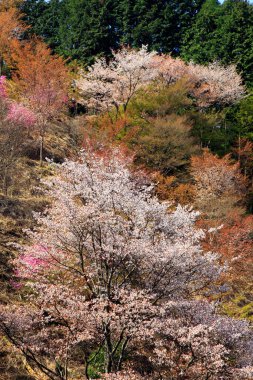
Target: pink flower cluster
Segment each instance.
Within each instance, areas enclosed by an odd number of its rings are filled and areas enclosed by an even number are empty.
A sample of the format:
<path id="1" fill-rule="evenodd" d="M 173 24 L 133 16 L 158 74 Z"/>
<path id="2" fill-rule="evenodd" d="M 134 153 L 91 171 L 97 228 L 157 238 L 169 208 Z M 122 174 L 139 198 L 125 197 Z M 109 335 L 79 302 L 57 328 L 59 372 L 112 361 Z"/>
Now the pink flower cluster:
<path id="1" fill-rule="evenodd" d="M 35 125 L 36 121 L 36 115 L 30 110 L 22 105 L 18 103 L 15 102 L 10 104 L 6 120 L 19 124 L 20 124 L 28 128 L 30 128 Z"/>
<path id="2" fill-rule="evenodd" d="M 5 82 L 6 84 L 6 77 L 4 76 L 0 76 L 0 98 L 5 98 L 7 94 L 6 93 Z"/>
<path id="3" fill-rule="evenodd" d="M 45 261 L 41 259 L 31 256 L 24 256 L 22 260 L 23 262 L 24 263 L 30 267 L 30 269 L 35 269 L 41 266 L 45 265 Z"/>

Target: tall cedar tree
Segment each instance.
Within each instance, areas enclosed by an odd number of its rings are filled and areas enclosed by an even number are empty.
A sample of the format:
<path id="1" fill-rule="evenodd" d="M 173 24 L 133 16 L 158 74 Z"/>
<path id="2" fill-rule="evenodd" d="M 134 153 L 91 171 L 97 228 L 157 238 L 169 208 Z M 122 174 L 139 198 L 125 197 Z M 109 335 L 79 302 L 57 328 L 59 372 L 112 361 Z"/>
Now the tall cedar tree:
<path id="1" fill-rule="evenodd" d="M 52 0 L 48 2 L 41 0 L 28 0 L 22 7 L 28 21 L 33 27 L 33 31 L 44 38 L 59 53 L 90 64 L 95 56 L 110 55 L 110 50 L 116 48 L 123 44 L 135 47 L 140 47 L 144 44 L 148 44 L 150 49 L 178 54 L 184 28 L 190 28 L 192 23 L 204 0 L 196 0 L 192 1 L 186 0 L 177 1 L 147 0 L 107 0 L 103 1 L 95 0 L 64 0 L 60 2 L 56 0 Z"/>

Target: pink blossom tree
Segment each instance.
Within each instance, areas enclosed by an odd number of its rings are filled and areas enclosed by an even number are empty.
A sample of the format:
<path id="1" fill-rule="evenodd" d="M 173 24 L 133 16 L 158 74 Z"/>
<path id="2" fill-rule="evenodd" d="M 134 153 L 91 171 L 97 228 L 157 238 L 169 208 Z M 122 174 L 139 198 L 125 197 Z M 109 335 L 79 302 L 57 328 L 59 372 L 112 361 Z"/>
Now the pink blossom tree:
<path id="1" fill-rule="evenodd" d="M 53 380 L 74 379 L 84 373 L 86 379 L 92 378 L 91 369 L 95 367 L 107 379 L 169 378 L 202 380 L 237 379 L 240 373 L 249 373 L 251 364 L 250 349 L 252 342 L 252 335 L 246 322 L 218 316 L 213 305 L 195 299 L 215 291 L 215 281 L 224 269 L 219 264 L 219 257 L 215 253 L 203 251 L 200 244 L 205 232 L 196 228 L 195 223 L 198 213 L 180 206 L 173 212 L 168 212 L 168 205 L 161 203 L 152 195 L 153 187 L 129 171 L 125 158 L 121 159 L 119 151 L 114 151 L 110 158 L 82 152 L 78 162 L 67 161 L 62 165 L 56 165 L 56 177 L 46 182 L 47 193 L 52 199 L 52 206 L 44 214 L 35 214 L 39 227 L 35 230 L 28 232 L 32 245 L 23 247 L 21 255 L 15 262 L 19 275 L 29 293 L 28 304 L 4 307 L 0 322 L 1 328 L 12 343 L 24 354 L 31 365 Z M 97 357 L 102 357 L 102 364 L 97 364 Z M 126 370 L 126 361 L 130 370 Z"/>
<path id="2" fill-rule="evenodd" d="M 22 104 L 14 101 L 8 98 L 7 91 L 6 86 L 7 88 L 6 77 L 4 76 L 0 76 L 0 98 L 2 103 L 4 103 L 5 113 L 6 113 L 4 117 L 5 121 L 8 122 L 18 125 L 22 127 L 30 128 L 34 126 L 35 125 L 37 120 L 36 116 L 33 111 L 26 107 Z"/>
<path id="3" fill-rule="evenodd" d="M 194 64 L 189 64 L 189 72 L 196 84 L 195 85 L 194 94 L 198 100 L 198 104 L 203 107 L 217 104 L 226 105 L 230 105 L 241 99 L 245 94 L 245 88 L 242 83 L 242 77 L 238 74 L 234 65 L 230 65 L 226 67 L 216 63 L 212 63 L 207 66 L 203 66 Z"/>
<path id="4" fill-rule="evenodd" d="M 23 106 L 23 105 L 16 102 L 11 102 L 9 106 L 9 107 L 7 115 L 6 120 L 24 127 L 28 129 L 33 128 L 31 127 L 35 126 L 37 120 L 36 116 L 33 111 L 32 111 L 26 107 Z"/>

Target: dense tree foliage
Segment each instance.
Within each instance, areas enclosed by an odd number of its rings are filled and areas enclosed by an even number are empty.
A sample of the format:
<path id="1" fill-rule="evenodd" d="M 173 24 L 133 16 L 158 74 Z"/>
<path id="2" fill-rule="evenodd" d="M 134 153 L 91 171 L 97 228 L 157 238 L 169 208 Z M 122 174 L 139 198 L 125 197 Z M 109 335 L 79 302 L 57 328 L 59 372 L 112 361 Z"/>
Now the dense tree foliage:
<path id="1" fill-rule="evenodd" d="M 14 7 L 7 7 L 7 2 L 5 7 L 3 7 L 3 3 L 0 9 L 0 75 L 2 75 L 4 68 L 6 72 L 6 62 L 11 63 L 11 54 L 15 49 L 13 45 L 16 45 L 24 32 L 27 28 L 20 18 L 22 18 L 20 12 Z"/>
<path id="2" fill-rule="evenodd" d="M 123 107 L 123 111 L 126 112 L 129 103 L 138 90 L 158 76 L 158 73 L 152 65 L 152 59 L 156 54 L 155 52 L 149 53 L 145 45 L 138 51 L 123 48 L 117 52 L 112 52 L 113 57 L 108 64 L 104 58 L 97 59 L 95 63 L 89 69 L 89 73 L 81 73 L 81 77 L 76 81 L 76 85 L 83 96 L 83 101 L 88 108 L 92 108 L 93 112 L 99 110 L 109 110 L 115 106 L 118 115 L 121 104 Z"/>
<path id="3" fill-rule="evenodd" d="M 249 84 L 253 82 L 252 72 L 253 38 L 253 5 L 244 0 L 226 0 L 221 4 L 218 0 L 172 1 L 132 0 L 108 0 L 104 1 L 92 0 L 53 0 L 49 1 L 41 0 L 26 0 L 22 6 L 22 11 L 26 14 L 25 19 L 32 27 L 33 32 L 43 37 L 60 54 L 80 60 L 85 63 L 91 63 L 96 56 L 105 55 L 110 57 L 110 51 L 124 44 L 132 47 L 139 48 L 144 44 L 149 46 L 150 50 L 182 56 L 186 60 L 204 64 L 219 60 L 224 64 L 236 64 L 239 72 L 243 72 L 244 79 Z"/>
<path id="4" fill-rule="evenodd" d="M 34 32 L 42 36 L 60 53 L 89 63 L 97 56 L 103 54 L 110 55 L 110 49 L 114 49 L 123 44 L 138 47 L 148 44 L 150 49 L 165 52 L 171 52 L 178 54 L 184 30 L 192 25 L 193 21 L 204 0 L 182 1 L 124 0 L 117 1 L 113 0 L 100 1 L 96 0 L 68 0 L 58 1 L 28 0 L 21 6 L 26 15 L 25 19 L 32 25 Z"/>

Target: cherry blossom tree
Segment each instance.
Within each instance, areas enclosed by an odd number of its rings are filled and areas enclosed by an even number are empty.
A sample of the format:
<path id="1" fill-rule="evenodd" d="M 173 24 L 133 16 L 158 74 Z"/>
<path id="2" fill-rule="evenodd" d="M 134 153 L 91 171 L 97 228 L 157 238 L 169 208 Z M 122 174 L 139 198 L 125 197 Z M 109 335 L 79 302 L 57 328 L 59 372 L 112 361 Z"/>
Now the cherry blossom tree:
<path id="1" fill-rule="evenodd" d="M 232 104 L 241 99 L 245 94 L 245 88 L 242 84 L 242 80 L 241 76 L 237 73 L 235 65 L 230 65 L 225 67 L 217 63 L 212 63 L 207 66 L 195 65 L 191 64 L 189 68 L 190 72 L 195 79 L 196 83 L 194 94 L 198 99 L 198 104 L 201 106 L 206 106 L 215 104 L 228 105 Z"/>
<path id="2" fill-rule="evenodd" d="M 157 55 L 155 56 L 154 56 L 151 63 L 155 70 L 158 70 L 159 75 L 165 80 L 167 84 L 171 84 L 176 82 L 176 81 L 180 79 L 188 76 L 189 72 L 187 64 L 182 60 L 179 58 L 174 58 L 169 55 Z"/>
<path id="3" fill-rule="evenodd" d="M 80 78 L 76 81 L 76 85 L 82 97 L 81 102 L 91 109 L 97 111 L 107 111 L 116 106 L 117 113 L 121 104 L 125 112 L 130 101 L 138 89 L 153 80 L 160 77 L 169 85 L 182 78 L 187 78 L 189 94 L 195 98 L 198 106 L 202 108 L 217 105 L 222 106 L 232 104 L 242 98 L 245 93 L 245 87 L 243 86 L 241 77 L 236 71 L 235 66 L 231 65 L 226 67 L 216 63 L 211 64 L 204 66 L 191 63 L 187 64 L 180 59 L 165 55 L 160 56 L 154 52 L 148 52 L 145 45 L 139 51 L 123 48 L 117 52 L 113 52 L 113 57 L 109 62 L 104 58 L 100 58 L 96 60 L 95 64 L 88 68 L 88 72 L 80 72 Z"/>
<path id="4" fill-rule="evenodd" d="M 106 111 L 115 106 L 118 113 L 121 104 L 125 113 L 131 99 L 139 88 L 149 82 L 156 77 L 157 72 L 151 64 L 152 60 L 156 54 L 155 52 L 148 52 L 147 46 L 143 46 L 140 50 L 134 50 L 127 48 L 123 48 L 116 52 L 112 52 L 113 57 L 109 62 L 104 58 L 99 58 L 92 66 L 88 68 L 88 73 L 82 72 L 80 78 L 76 81 L 76 85 L 83 97 L 83 103 L 92 109 Z"/>
<path id="5" fill-rule="evenodd" d="M 84 373 L 86 379 L 91 378 L 91 367 L 104 374 L 106 379 L 127 379 L 132 372 L 131 380 L 146 377 L 152 379 L 171 378 L 212 379 L 236 379 L 232 373 L 250 372 L 252 335 L 247 322 L 234 320 L 216 315 L 214 306 L 207 302 L 195 300 L 196 296 L 204 296 L 215 290 L 215 282 L 224 268 L 220 266 L 218 254 L 202 251 L 201 241 L 205 235 L 203 230 L 197 229 L 194 223 L 199 214 L 181 205 L 169 213 L 167 203 L 161 203 L 152 195 L 153 187 L 145 178 L 129 171 L 126 158 L 122 158 L 119 151 L 115 150 L 109 156 L 82 152 L 78 162 L 67 161 L 61 165 L 56 165 L 56 176 L 46 182 L 47 193 L 52 199 L 52 206 L 43 214 L 35 214 L 39 228 L 28 231 L 32 245 L 23 247 L 20 257 L 15 262 L 20 280 L 26 285 L 23 291 L 28 291 L 28 304 L 4 307 L 0 322 L 1 328 L 9 339 L 26 357 L 30 364 L 51 379 L 65 380 L 75 378 Z M 125 361 L 131 367 L 126 371 Z"/>
<path id="6" fill-rule="evenodd" d="M 192 63 L 187 64 L 178 58 L 175 59 L 170 56 L 163 55 L 163 56 L 153 58 L 153 66 L 159 73 L 166 83 L 170 84 L 184 77 L 188 78 L 190 94 L 195 97 L 197 102 L 197 105 L 202 108 L 214 105 L 230 105 L 241 99 L 245 94 L 245 88 L 242 83 L 242 77 L 236 72 L 236 68 L 233 64 L 226 67 L 217 63 L 213 63 L 206 66 Z"/>

